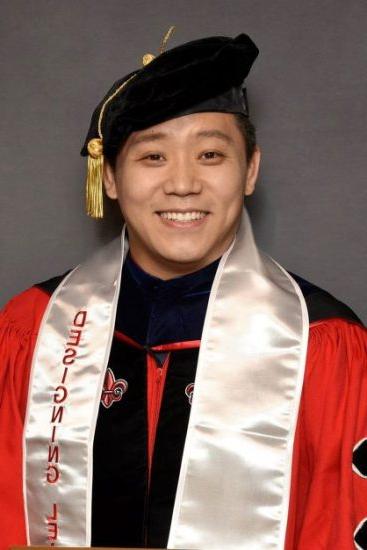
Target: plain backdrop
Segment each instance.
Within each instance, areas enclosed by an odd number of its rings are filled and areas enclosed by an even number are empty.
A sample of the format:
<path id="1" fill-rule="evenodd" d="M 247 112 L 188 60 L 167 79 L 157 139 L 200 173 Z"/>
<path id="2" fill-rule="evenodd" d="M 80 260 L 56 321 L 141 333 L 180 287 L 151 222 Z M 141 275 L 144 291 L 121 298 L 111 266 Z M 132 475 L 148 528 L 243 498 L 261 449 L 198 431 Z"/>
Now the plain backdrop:
<path id="1" fill-rule="evenodd" d="M 0 231 L 1 247 L 1 303 L 34 283 L 64 272 L 81 261 L 94 249 L 114 236 L 120 230 L 118 210 L 108 203 L 106 220 L 99 222 L 89 219 L 84 213 L 85 160 L 79 154 L 92 111 L 114 81 L 141 65 L 142 55 L 148 52 L 157 53 L 163 35 L 173 23 L 177 29 L 168 47 L 209 35 L 235 35 L 247 32 L 259 47 L 260 54 L 248 79 L 247 86 L 252 117 L 257 126 L 263 161 L 256 195 L 248 203 L 259 245 L 288 269 L 319 285 L 350 305 L 358 315 L 367 320 L 366 285 L 367 111 L 367 0 L 154 0 L 103 0 L 3 0 L 1 4 L 0 37 L 1 160 L 0 165 L 1 195 Z"/>

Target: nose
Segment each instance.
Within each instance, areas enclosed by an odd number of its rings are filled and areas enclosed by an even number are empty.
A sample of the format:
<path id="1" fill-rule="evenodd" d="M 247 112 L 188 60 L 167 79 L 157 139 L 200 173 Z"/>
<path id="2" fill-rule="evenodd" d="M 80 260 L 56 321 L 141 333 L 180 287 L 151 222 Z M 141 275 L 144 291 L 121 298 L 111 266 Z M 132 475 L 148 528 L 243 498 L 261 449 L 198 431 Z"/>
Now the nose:
<path id="1" fill-rule="evenodd" d="M 189 158 L 185 156 L 175 159 L 170 168 L 170 172 L 164 184 L 164 190 L 166 194 L 171 195 L 185 196 L 192 194 L 199 194 L 202 189 L 202 184 L 196 172 L 195 168 Z"/>

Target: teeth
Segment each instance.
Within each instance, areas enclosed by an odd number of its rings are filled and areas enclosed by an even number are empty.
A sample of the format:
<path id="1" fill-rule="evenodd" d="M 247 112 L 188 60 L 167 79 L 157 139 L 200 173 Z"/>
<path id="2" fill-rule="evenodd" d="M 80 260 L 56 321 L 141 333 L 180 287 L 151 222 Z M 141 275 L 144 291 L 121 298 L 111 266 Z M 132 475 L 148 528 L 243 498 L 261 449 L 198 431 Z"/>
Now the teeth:
<path id="1" fill-rule="evenodd" d="M 200 219 L 204 218 L 207 214 L 204 212 L 196 211 L 192 211 L 194 212 L 187 212 L 183 213 L 179 212 L 162 212 L 161 211 L 160 216 L 165 219 L 176 221 L 186 222 Z"/>

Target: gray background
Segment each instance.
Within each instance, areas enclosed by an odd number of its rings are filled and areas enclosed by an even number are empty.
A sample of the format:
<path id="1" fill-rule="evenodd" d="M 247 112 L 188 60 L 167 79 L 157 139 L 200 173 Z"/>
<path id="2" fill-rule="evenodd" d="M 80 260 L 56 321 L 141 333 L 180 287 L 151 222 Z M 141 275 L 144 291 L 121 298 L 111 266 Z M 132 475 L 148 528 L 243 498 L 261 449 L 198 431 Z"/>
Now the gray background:
<path id="1" fill-rule="evenodd" d="M 157 52 L 162 36 L 171 24 L 178 27 L 169 47 L 207 35 L 248 33 L 259 47 L 260 55 L 248 80 L 248 92 L 252 117 L 258 128 L 258 139 L 263 151 L 263 161 L 257 193 L 248 203 L 259 245 L 286 267 L 328 290 L 350 305 L 366 321 L 366 186 L 367 0 L 228 0 L 138 0 L 132 1 L 98 0 L 3 0 L 1 4 L 0 38 L 1 118 L 1 160 L 0 165 L 1 199 L 0 237 L 1 241 L 1 303 L 33 283 L 61 273 L 78 263 L 100 244 L 110 239 L 119 229 L 119 215 L 113 205 L 108 205 L 108 219 L 98 223 L 84 216 L 85 160 L 78 156 L 92 110 L 114 80 L 139 66 L 144 52 Z"/>

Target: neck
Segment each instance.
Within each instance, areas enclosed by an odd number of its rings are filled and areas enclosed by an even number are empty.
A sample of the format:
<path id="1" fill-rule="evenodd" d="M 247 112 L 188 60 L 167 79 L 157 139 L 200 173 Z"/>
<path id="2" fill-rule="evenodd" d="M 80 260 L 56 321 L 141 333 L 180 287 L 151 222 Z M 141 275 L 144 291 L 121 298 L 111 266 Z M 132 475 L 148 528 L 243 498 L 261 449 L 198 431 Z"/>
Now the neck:
<path id="1" fill-rule="evenodd" d="M 163 261 L 158 265 L 154 262 L 145 261 L 140 257 L 135 255 L 134 251 L 130 249 L 131 260 L 141 269 L 150 275 L 165 281 L 186 275 L 196 272 L 204 268 L 220 258 L 222 255 L 214 255 L 204 261 L 198 262 L 173 262 Z"/>

